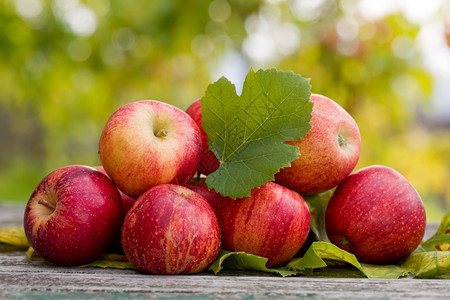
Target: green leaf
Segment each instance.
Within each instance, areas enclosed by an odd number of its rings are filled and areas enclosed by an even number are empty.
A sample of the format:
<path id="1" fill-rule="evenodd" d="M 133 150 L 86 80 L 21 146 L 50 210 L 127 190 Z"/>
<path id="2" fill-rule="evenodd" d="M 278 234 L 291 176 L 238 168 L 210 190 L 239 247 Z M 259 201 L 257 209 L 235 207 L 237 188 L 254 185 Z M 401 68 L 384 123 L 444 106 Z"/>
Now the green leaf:
<path id="1" fill-rule="evenodd" d="M 357 269 L 365 276 L 369 278 L 398 278 L 409 274 L 410 270 L 402 266 L 390 265 L 382 265 L 364 264 L 360 263 L 354 255 L 328 242 L 314 242 L 302 258 L 295 258 L 288 263 L 287 267 L 297 272 L 302 271 L 312 276 L 314 269 L 327 267 L 328 266 L 340 266 L 342 270 L 342 277 L 346 277 L 347 270 L 346 266 L 351 266 Z M 335 276 L 339 274 L 336 270 Z"/>
<path id="2" fill-rule="evenodd" d="M 100 258 L 90 263 L 81 265 L 78 267 L 93 267 L 106 268 L 129 269 L 136 269 L 136 267 L 127 259 L 125 255 L 120 254 L 108 253 L 104 253 Z"/>
<path id="3" fill-rule="evenodd" d="M 29 247 L 29 243 L 25 234 L 23 227 L 5 227 L 0 229 L 0 250 L 7 250 L 26 249 Z"/>
<path id="4" fill-rule="evenodd" d="M 430 252 L 415 253 L 411 254 L 403 264 L 401 264 L 401 267 L 408 270 L 409 272 L 413 274 L 415 278 L 430 278 L 443 277 L 450 278 L 450 251 L 428 251 Z"/>
<path id="5" fill-rule="evenodd" d="M 444 216 L 436 233 L 429 239 L 422 244 L 418 251 L 446 251 L 450 250 L 450 212 Z"/>
<path id="6" fill-rule="evenodd" d="M 222 195 L 234 198 L 249 196 L 252 189 L 260 186 L 274 179 L 274 174 L 278 172 L 280 168 L 289 166 L 299 155 L 298 147 L 284 144 L 285 141 L 298 140 L 307 134 L 310 128 L 311 113 L 313 104 L 309 101 L 311 87 L 309 80 L 290 72 L 284 72 L 272 69 L 256 71 L 250 70 L 245 79 L 242 94 L 238 96 L 234 85 L 224 77 L 209 86 L 202 100 L 202 126 L 208 136 L 208 142 L 210 150 L 215 153 L 221 164 L 218 170 L 208 176 L 206 182 L 209 188 L 213 188 Z"/>
<path id="7" fill-rule="evenodd" d="M 128 269 L 136 269 L 136 267 L 127 259 L 125 255 L 121 254 L 113 253 L 103 253 L 98 259 L 92 262 L 85 264 L 79 265 L 76 267 L 92 267 L 105 268 Z M 29 247 L 26 253 L 27 259 L 31 261 L 45 261 L 45 259 L 41 257 L 38 253 L 36 253 L 32 247 Z"/>
<path id="8" fill-rule="evenodd" d="M 333 190 L 329 190 L 322 193 L 309 196 L 303 196 L 308 205 L 310 210 L 311 220 L 311 229 L 314 233 L 318 241 L 322 241 L 329 242 L 326 232 L 325 221 L 325 215 L 327 206 L 330 199 L 333 193 Z"/>
<path id="9" fill-rule="evenodd" d="M 403 261 L 397 264 L 385 265 L 380 265 L 360 263 L 353 254 L 339 248 L 331 243 L 323 242 L 314 242 L 302 258 L 293 258 L 287 265 L 288 268 L 299 273 L 304 272 L 305 274 L 312 275 L 314 269 L 323 268 L 330 266 L 339 266 L 339 263 L 346 263 L 341 266 L 342 277 L 346 277 L 347 271 L 345 267 L 349 265 L 354 267 L 360 271 L 363 275 L 369 278 L 376 278 L 395 279 L 407 276 L 418 278 L 450 277 L 450 251 L 431 251 L 411 254 Z M 335 269 L 334 276 L 339 275 L 338 271 Z"/>
<path id="10" fill-rule="evenodd" d="M 221 250 L 218 257 L 215 261 L 208 269 L 216 275 L 223 269 L 233 270 L 237 270 L 258 271 L 278 274 L 284 277 L 294 275 L 297 273 L 284 267 L 272 268 L 267 268 L 266 265 L 268 259 L 266 258 L 250 254 L 243 252 L 232 252 L 224 250 Z"/>
<path id="11" fill-rule="evenodd" d="M 362 270 L 361 266 L 354 255 L 350 253 L 339 248 L 333 244 L 326 242 L 319 241 L 313 243 L 302 258 L 295 258 L 290 261 L 287 265 L 287 267 L 295 271 L 304 271 L 311 274 L 311 269 L 322 268 L 327 266 L 330 262 L 327 264 L 326 260 L 337 262 L 343 262 L 348 263 L 352 265 L 360 270 Z"/>
<path id="12" fill-rule="evenodd" d="M 403 262 L 396 265 L 380 265 L 362 264 L 364 273 L 370 278 L 391 278 L 393 279 L 402 277 L 408 275 L 415 278 L 432 278 L 441 277 L 445 278 L 450 276 L 450 251 L 429 251 L 427 252 L 414 253 L 407 257 Z"/>

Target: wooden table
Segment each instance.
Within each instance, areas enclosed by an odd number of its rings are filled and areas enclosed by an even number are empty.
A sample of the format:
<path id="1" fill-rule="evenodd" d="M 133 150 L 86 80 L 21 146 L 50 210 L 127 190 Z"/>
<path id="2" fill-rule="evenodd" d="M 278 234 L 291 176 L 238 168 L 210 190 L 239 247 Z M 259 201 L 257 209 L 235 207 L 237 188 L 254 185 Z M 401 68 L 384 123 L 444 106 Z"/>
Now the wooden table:
<path id="1" fill-rule="evenodd" d="M 431 279 L 425 280 L 408 278 L 395 280 L 352 278 L 340 278 L 282 277 L 270 275 L 263 276 L 259 273 L 232 271 L 225 272 L 217 276 L 210 273 L 203 273 L 195 275 L 162 276 L 156 275 L 145 275 L 133 270 L 67 267 L 57 267 L 41 261 L 28 261 L 23 251 L 0 253 L 0 299 L 60 299 L 64 298 L 89 299 L 121 299 L 125 298 L 166 299 L 178 298 L 183 299 L 232 299 L 305 298 L 311 299 L 322 298 L 373 299 L 440 299 L 445 298 L 450 287 L 450 281 L 443 279 Z M 21 226 L 24 206 L 0 204 L 0 227 L 11 226 Z M 432 235 L 436 229 L 435 223 L 427 230 L 427 236 Z"/>

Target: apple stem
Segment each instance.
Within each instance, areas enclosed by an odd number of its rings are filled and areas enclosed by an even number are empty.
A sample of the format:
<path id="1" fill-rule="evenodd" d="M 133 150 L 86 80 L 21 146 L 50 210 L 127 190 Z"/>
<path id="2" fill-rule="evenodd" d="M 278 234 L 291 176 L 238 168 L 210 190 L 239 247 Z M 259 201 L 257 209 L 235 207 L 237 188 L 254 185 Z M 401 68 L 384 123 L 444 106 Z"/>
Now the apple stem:
<path id="1" fill-rule="evenodd" d="M 43 205 L 53 211 L 57 208 L 53 205 L 53 204 L 49 202 L 44 199 L 40 198 L 42 199 L 39 199 L 38 203 Z"/>
<path id="2" fill-rule="evenodd" d="M 157 132 L 156 137 L 163 137 L 167 136 L 167 132 L 164 128 L 162 129 L 161 129 Z"/>

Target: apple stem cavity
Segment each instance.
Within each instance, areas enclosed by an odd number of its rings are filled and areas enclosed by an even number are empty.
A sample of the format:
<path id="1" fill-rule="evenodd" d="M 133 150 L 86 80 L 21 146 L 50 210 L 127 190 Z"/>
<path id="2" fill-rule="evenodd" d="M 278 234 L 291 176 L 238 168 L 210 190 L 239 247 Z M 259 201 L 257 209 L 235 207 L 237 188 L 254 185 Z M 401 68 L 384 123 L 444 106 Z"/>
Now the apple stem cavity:
<path id="1" fill-rule="evenodd" d="M 164 137 L 168 135 L 167 131 L 163 128 L 161 129 L 157 132 L 155 136 L 158 137 Z"/>
<path id="2" fill-rule="evenodd" d="M 347 146 L 347 143 L 344 137 L 341 133 L 339 133 L 337 138 L 339 146 L 342 148 Z"/>

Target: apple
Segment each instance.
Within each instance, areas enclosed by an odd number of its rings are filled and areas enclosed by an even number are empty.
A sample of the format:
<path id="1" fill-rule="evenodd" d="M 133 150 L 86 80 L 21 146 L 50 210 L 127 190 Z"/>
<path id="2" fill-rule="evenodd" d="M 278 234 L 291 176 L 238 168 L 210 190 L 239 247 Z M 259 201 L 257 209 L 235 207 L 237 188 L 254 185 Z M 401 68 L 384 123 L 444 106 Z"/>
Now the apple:
<path id="1" fill-rule="evenodd" d="M 217 217 L 224 210 L 223 208 L 229 200 L 233 201 L 234 200 L 223 196 L 217 192 L 213 189 L 209 189 L 206 184 L 205 179 L 207 178 L 203 177 L 201 178 L 193 178 L 186 186 L 186 187 L 199 194 L 208 202 L 216 214 Z"/>
<path id="2" fill-rule="evenodd" d="M 419 195 L 412 185 L 397 171 L 387 166 L 369 166 L 355 172 L 343 181 L 334 192 L 327 207 L 325 219 L 326 223 L 326 230 L 330 241 L 339 247 L 355 255 L 359 261 L 367 263 L 384 264 L 395 263 L 410 255 L 422 241 L 425 232 L 426 216 L 423 203 Z"/>
<path id="3" fill-rule="evenodd" d="M 308 235 L 310 228 L 310 213 L 306 202 L 298 193 L 272 182 L 257 188 L 253 189 L 250 196 L 234 200 L 228 197 L 223 199 L 226 203 L 221 208 L 217 215 L 221 226 L 223 248 L 230 251 L 242 251 L 267 258 L 266 267 L 276 267 L 287 262 L 300 250 Z"/>
<path id="4" fill-rule="evenodd" d="M 202 126 L 202 118 L 201 101 L 201 97 L 195 101 L 187 108 L 186 113 L 191 116 L 192 119 L 196 122 L 200 129 L 201 133 L 203 148 L 202 158 L 199 167 L 198 172 L 205 175 L 209 175 L 218 169 L 220 165 L 219 161 L 215 155 L 209 148 L 207 140 L 207 135 Z"/>
<path id="5" fill-rule="evenodd" d="M 134 203 L 135 203 L 136 199 L 132 198 L 124 193 L 119 189 L 118 188 L 121 198 L 122 202 L 122 206 L 124 214 L 125 216 L 126 214 Z M 94 168 L 99 171 L 101 172 L 109 178 L 110 178 L 109 176 L 104 169 L 103 166 L 95 166 Z"/>
<path id="6" fill-rule="evenodd" d="M 125 218 L 122 228 L 121 239 L 124 252 L 128 259 L 143 273 L 158 274 L 189 274 L 201 272 L 211 264 L 217 257 L 221 247 L 221 237 L 220 226 L 212 208 L 202 196 L 185 187 L 172 184 L 163 184 L 151 188 L 139 197 Z"/>
<path id="7" fill-rule="evenodd" d="M 101 162 L 105 170 L 119 189 L 131 197 L 136 199 L 148 189 L 159 184 L 170 183 L 184 185 L 193 177 L 197 170 L 201 159 L 202 151 L 202 143 L 200 130 L 194 120 L 182 110 L 163 102 L 148 100 L 143 100 L 129 103 L 119 108 L 111 115 L 102 131 L 99 143 L 99 154 Z"/>
<path id="8" fill-rule="evenodd" d="M 275 176 L 275 182 L 276 182 L 303 195 L 307 195 L 316 194 L 330 189 L 334 187 L 347 177 L 354 169 L 359 159 L 361 144 L 361 139 L 358 126 L 354 119 L 338 104 L 332 100 L 324 96 L 316 94 L 312 94 L 310 99 L 313 103 L 312 117 L 309 123 L 312 127 L 305 137 L 297 141 L 289 141 L 285 143 L 296 146 L 300 149 L 300 154 L 298 158 L 292 162 L 290 167 L 282 168 Z"/>
<path id="9" fill-rule="evenodd" d="M 123 219 L 123 214 L 120 196 L 119 192 L 110 179 L 96 169 L 86 166 L 72 165 L 56 169 L 45 177 L 37 186 L 30 197 L 25 209 L 24 218 L 24 230 L 30 244 L 39 255 L 50 262 L 61 265 L 76 265 L 88 263 L 97 259 L 112 243 L 119 233 Z"/>

